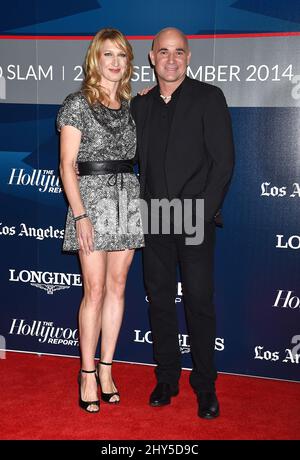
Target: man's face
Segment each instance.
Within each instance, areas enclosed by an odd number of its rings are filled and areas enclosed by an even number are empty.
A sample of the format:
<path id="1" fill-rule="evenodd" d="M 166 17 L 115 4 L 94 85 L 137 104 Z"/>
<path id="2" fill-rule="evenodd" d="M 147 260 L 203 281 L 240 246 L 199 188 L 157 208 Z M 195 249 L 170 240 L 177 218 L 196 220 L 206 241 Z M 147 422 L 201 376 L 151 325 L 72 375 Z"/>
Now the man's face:
<path id="1" fill-rule="evenodd" d="M 182 35 L 178 32 L 174 30 L 170 30 L 161 33 L 156 39 L 154 43 L 154 48 L 150 52 L 150 58 L 152 63 L 155 67 L 155 70 L 159 78 L 167 82 L 174 82 L 179 81 L 184 78 L 185 72 L 190 60 L 191 53 L 188 48 L 187 43 Z"/>

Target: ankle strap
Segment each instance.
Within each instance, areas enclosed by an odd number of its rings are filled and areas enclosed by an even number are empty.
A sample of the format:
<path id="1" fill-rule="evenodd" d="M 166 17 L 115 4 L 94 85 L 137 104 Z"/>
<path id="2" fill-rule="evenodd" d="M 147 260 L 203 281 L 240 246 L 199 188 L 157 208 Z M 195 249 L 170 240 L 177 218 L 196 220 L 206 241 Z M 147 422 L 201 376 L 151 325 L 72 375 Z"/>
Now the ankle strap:
<path id="1" fill-rule="evenodd" d="M 96 369 L 91 371 L 89 371 L 81 369 L 81 372 L 84 373 L 95 373 L 96 371 Z"/>
<path id="2" fill-rule="evenodd" d="M 99 361 L 99 365 L 100 364 L 111 366 L 113 363 L 112 362 L 108 363 L 107 362 Z"/>

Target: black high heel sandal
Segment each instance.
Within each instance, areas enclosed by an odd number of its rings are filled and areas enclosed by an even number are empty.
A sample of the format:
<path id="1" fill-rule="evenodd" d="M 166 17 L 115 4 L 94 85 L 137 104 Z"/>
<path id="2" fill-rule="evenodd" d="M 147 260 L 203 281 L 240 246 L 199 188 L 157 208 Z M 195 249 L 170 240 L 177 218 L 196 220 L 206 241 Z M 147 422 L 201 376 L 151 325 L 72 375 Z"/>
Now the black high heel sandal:
<path id="1" fill-rule="evenodd" d="M 110 393 L 104 393 L 102 390 L 100 380 L 99 374 L 100 376 L 100 372 L 99 368 L 100 364 L 108 366 L 112 366 L 113 363 L 112 362 L 110 363 L 99 361 L 98 366 L 98 375 L 101 391 L 101 399 L 105 402 L 111 404 L 118 404 L 120 401 L 120 395 L 118 391 Z M 114 396 L 118 396 L 119 398 L 119 400 L 111 401 L 109 400 Z M 115 386 L 114 380 L 113 383 Z"/>
<path id="2" fill-rule="evenodd" d="M 98 413 L 100 409 L 100 403 L 99 399 L 95 401 L 86 401 L 82 400 L 81 395 L 81 374 L 84 373 L 94 373 L 96 378 L 97 386 L 101 383 L 100 382 L 98 374 L 96 369 L 92 371 L 88 371 L 81 369 L 79 372 L 78 378 L 79 390 L 79 406 L 87 412 L 90 413 Z M 98 408 L 98 410 L 88 410 L 89 405 L 96 405 Z"/>

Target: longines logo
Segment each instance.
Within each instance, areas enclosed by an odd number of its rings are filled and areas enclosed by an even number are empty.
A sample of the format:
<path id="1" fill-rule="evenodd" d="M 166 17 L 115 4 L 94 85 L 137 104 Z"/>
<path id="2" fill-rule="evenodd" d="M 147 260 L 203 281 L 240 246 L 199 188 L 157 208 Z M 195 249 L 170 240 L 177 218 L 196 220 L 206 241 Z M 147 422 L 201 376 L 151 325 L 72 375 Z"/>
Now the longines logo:
<path id="1" fill-rule="evenodd" d="M 300 198 L 300 184 L 298 183 L 294 183 L 290 186 L 283 186 L 279 187 L 275 185 L 273 185 L 269 182 L 263 182 L 261 185 L 261 196 L 268 197 L 274 197 L 279 198 L 286 197 L 290 197 L 294 198 L 295 197 Z"/>
<path id="2" fill-rule="evenodd" d="M 300 298 L 296 296 L 292 296 L 292 295 L 294 291 L 278 290 L 278 293 L 274 304 L 273 307 L 286 308 L 291 309 L 295 309 L 299 308 L 300 302 Z"/>
<path id="3" fill-rule="evenodd" d="M 34 320 L 30 323 L 26 323 L 25 319 L 18 319 L 14 318 L 12 322 L 9 333 L 11 335 L 25 336 L 36 337 L 40 343 L 46 343 L 55 345 L 59 345 L 78 346 L 79 341 L 78 336 L 78 329 L 64 328 L 55 326 L 53 322 L 50 322 L 38 320 Z"/>
<path id="4" fill-rule="evenodd" d="M 277 241 L 276 248 L 285 249 L 293 249 L 295 250 L 300 249 L 300 236 L 298 235 L 294 235 L 287 237 L 284 235 L 276 235 L 277 239 Z"/>
<path id="5" fill-rule="evenodd" d="M 30 238 L 33 238 L 41 241 L 45 239 L 63 239 L 64 235 L 64 229 L 55 229 L 52 225 L 46 228 L 38 228 L 29 226 L 24 223 L 20 223 L 18 230 L 16 226 L 11 226 L 5 225 L 0 221 L 0 236 L 7 236 L 9 237 L 14 236 Z"/>
<path id="6" fill-rule="evenodd" d="M 22 270 L 18 272 L 14 269 L 9 269 L 9 281 L 14 282 L 28 283 L 32 286 L 44 290 L 48 294 L 52 295 L 56 291 L 70 288 L 72 286 L 82 286 L 81 278 L 80 274 L 63 273 L 53 272 L 49 272 Z"/>
<path id="7" fill-rule="evenodd" d="M 138 343 L 142 343 L 151 344 L 153 343 L 151 331 L 147 331 L 143 333 L 142 332 L 141 330 L 134 330 L 135 338 L 134 337 L 134 342 Z M 178 337 L 181 354 L 190 353 L 190 349 L 189 336 L 185 334 L 179 334 Z M 216 338 L 215 341 L 215 350 L 218 351 L 223 351 L 225 348 L 224 342 L 224 338 Z"/>
<path id="8" fill-rule="evenodd" d="M 23 168 L 12 168 L 8 183 L 9 185 L 22 186 L 26 186 L 37 187 L 39 192 L 57 193 L 61 193 L 61 190 L 59 178 L 54 174 L 54 170 L 46 170 L 34 169 L 27 174 Z"/>

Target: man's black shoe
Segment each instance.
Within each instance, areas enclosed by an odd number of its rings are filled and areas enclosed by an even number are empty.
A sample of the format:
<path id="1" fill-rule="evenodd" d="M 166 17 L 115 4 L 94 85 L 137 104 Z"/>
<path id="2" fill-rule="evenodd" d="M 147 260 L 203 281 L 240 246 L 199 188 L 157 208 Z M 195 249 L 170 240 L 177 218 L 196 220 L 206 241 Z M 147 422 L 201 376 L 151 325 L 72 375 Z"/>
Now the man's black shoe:
<path id="1" fill-rule="evenodd" d="M 166 383 L 158 383 L 153 391 L 150 396 L 150 400 L 149 402 L 151 406 L 156 407 L 165 405 L 170 404 L 171 400 L 171 397 L 176 396 L 177 396 L 179 392 L 178 387 L 171 387 L 170 384 Z"/>
<path id="2" fill-rule="evenodd" d="M 198 393 L 198 401 L 199 407 L 198 412 L 198 416 L 205 419 L 213 419 L 219 416 L 220 413 L 218 400 L 215 392 L 200 392 L 202 393 Z"/>

